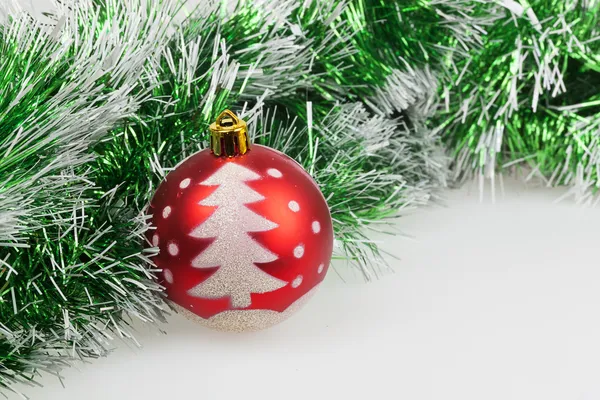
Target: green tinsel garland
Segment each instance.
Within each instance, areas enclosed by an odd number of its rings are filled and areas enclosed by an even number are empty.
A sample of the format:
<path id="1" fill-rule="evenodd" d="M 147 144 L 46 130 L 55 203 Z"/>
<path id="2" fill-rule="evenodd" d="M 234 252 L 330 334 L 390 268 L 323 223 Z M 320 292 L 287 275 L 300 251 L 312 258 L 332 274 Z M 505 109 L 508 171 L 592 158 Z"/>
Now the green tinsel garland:
<path id="1" fill-rule="evenodd" d="M 573 193 L 580 195 L 580 200 L 586 199 L 600 184 L 598 174 L 597 140 L 600 122 L 600 3 L 596 1 L 566 1 L 540 0 L 527 2 L 503 1 L 498 7 L 504 8 L 495 23 L 488 29 L 480 50 L 470 53 L 468 58 L 454 59 L 447 71 L 442 95 L 446 105 L 432 122 L 439 124 L 446 144 L 454 156 L 454 176 L 459 180 L 476 173 L 493 181 L 496 173 L 505 166 L 528 165 L 530 176 L 538 175 L 550 185 L 566 184 L 574 187 Z"/>
<path id="2" fill-rule="evenodd" d="M 0 27 L 0 169 L 1 179 L 0 202 L 2 279 L 0 311 L 0 385 L 7 390 L 17 390 L 16 383 L 30 383 L 34 371 L 46 371 L 55 374 L 72 359 L 104 355 L 113 336 L 129 337 L 126 317 L 135 316 L 147 322 L 162 317 L 161 287 L 154 281 L 147 257 L 140 249 L 145 221 L 133 214 L 123 226 L 104 217 L 116 212 L 122 200 L 100 191 L 93 179 L 91 146 L 104 139 L 108 130 L 121 120 L 134 117 L 140 101 L 148 96 L 142 92 L 135 94 L 145 66 L 167 39 L 165 22 L 175 11 L 175 7 L 158 9 L 140 8 L 140 14 L 124 14 L 123 5 L 116 1 L 112 3 L 114 19 L 103 19 L 98 9 L 87 3 L 80 4 L 76 10 L 63 13 L 59 23 L 49 27 L 22 13 L 15 14 Z"/>
<path id="3" fill-rule="evenodd" d="M 475 174 L 493 179 L 502 166 L 525 165 L 552 184 L 570 184 L 583 201 L 598 187 L 600 112 L 599 2 L 595 1 L 357 0 L 200 1 L 201 6 L 185 16 L 176 0 L 90 0 L 61 3 L 45 26 L 10 3 L 3 14 L 13 15 L 0 26 L 0 237 L 3 286 L 0 307 L 0 387 L 17 391 L 16 383 L 29 381 L 37 369 L 55 373 L 72 359 L 105 355 L 111 336 L 129 337 L 127 317 L 134 316 L 148 322 L 163 318 L 165 308 L 150 259 L 155 249 L 145 250 L 143 235 L 147 227 L 146 205 L 164 175 L 186 157 L 206 146 L 206 128 L 224 108 L 233 108 L 249 122 L 255 141 L 281 150 L 298 160 L 317 180 L 332 210 L 339 256 L 349 260 L 367 280 L 386 267 L 364 229 L 394 216 L 400 208 L 424 204 L 450 177 L 456 182 Z"/>

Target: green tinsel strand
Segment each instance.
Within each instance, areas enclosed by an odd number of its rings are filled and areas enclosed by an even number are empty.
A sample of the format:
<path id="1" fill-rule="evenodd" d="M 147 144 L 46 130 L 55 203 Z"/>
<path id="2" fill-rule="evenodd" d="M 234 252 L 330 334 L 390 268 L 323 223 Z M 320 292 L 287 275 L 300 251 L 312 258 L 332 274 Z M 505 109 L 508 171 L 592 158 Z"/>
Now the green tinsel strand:
<path id="1" fill-rule="evenodd" d="M 496 2 L 456 1 L 402 1 L 352 0 L 341 16 L 351 28 L 350 38 L 355 49 L 351 57 L 354 68 L 347 70 L 333 67 L 330 75 L 346 85 L 348 96 L 364 100 L 373 112 L 389 115 L 405 114 L 411 108 L 407 99 L 396 94 L 395 87 L 415 87 L 415 82 L 432 83 L 437 78 L 441 83 L 439 91 L 442 102 L 439 112 L 418 116 L 412 115 L 409 121 L 430 127 L 434 133 L 441 132 L 454 160 L 454 178 L 459 181 L 475 173 L 494 179 L 496 171 L 504 165 L 529 165 L 533 173 L 545 179 L 550 185 L 563 184 L 574 186 L 573 192 L 583 196 L 582 200 L 599 185 L 596 173 L 598 163 L 596 138 L 598 130 L 598 26 L 599 2 L 562 1 L 540 1 L 520 2 L 505 0 Z M 415 81 L 415 72 L 429 64 L 435 74 Z M 419 91 L 403 90 L 414 103 Z"/>
<path id="2" fill-rule="evenodd" d="M 456 73 L 448 76 L 445 91 L 447 105 L 437 119 L 455 159 L 455 178 L 462 179 L 476 173 L 493 181 L 497 170 L 503 166 L 528 165 L 532 175 L 540 176 L 551 185 L 566 184 L 575 186 L 576 193 L 583 187 L 597 186 L 595 149 L 598 123 L 598 46 L 600 5 L 596 2 L 587 2 L 538 0 L 522 6 L 518 3 L 506 1 L 505 15 L 488 30 L 482 51 L 471 53 L 471 58 L 456 62 Z"/>
<path id="3" fill-rule="evenodd" d="M 485 31 L 498 17 L 497 4 L 490 2 L 454 1 L 404 1 L 352 0 L 340 15 L 354 49 L 348 69 L 330 68 L 329 75 L 335 76 L 349 97 L 363 101 L 371 112 L 385 116 L 398 122 L 397 145 L 392 144 L 387 159 L 395 153 L 408 153 L 416 157 L 411 168 L 398 168 L 409 182 L 429 182 L 429 189 L 447 185 L 444 178 L 447 166 L 440 144 L 440 130 L 429 127 L 429 119 L 433 117 L 438 108 L 438 80 L 453 63 L 453 59 L 467 58 L 469 52 L 481 48 Z M 386 157 L 373 166 L 379 170 L 386 167 Z M 434 66 L 434 70 L 430 69 L 429 62 Z"/>
<path id="4" fill-rule="evenodd" d="M 403 71 L 406 75 L 404 84 L 410 89 L 410 78 L 409 73 L 416 69 L 427 67 L 432 60 L 452 59 L 458 53 L 465 53 L 482 45 L 485 28 L 494 22 L 493 3 L 465 1 L 396 1 L 374 0 L 351 0 L 341 14 L 341 18 L 348 32 L 347 36 L 356 50 L 351 57 L 351 68 L 340 71 L 333 70 L 329 72 L 347 84 L 343 85 L 350 91 L 348 95 L 361 100 L 370 99 L 395 74 Z M 406 90 L 406 98 L 394 98 L 389 103 L 389 107 L 383 108 L 374 105 L 374 111 L 388 115 L 394 111 L 404 111 L 415 99 L 411 97 L 411 90 Z M 432 78 L 427 76 L 421 84 L 436 86 L 436 82 L 426 82 Z M 461 50 L 455 48 L 460 44 Z"/>
<path id="5" fill-rule="evenodd" d="M 315 89 L 323 100 L 363 102 L 368 111 L 395 121 L 398 130 L 384 150 L 386 154 L 366 161 L 375 170 L 388 170 L 404 177 L 407 182 L 421 182 L 424 193 L 432 193 L 436 187 L 445 186 L 446 161 L 440 148 L 439 131 L 427 127 L 427 121 L 437 109 L 438 78 L 427 65 L 432 60 L 452 60 L 459 57 L 466 57 L 469 50 L 481 47 L 486 27 L 491 25 L 498 18 L 495 3 L 459 1 L 433 1 L 429 2 L 397 1 L 356 0 L 347 2 L 346 6 L 329 2 L 307 2 L 311 5 L 292 14 L 291 20 L 303 26 L 307 37 L 316 42 L 331 35 L 344 38 L 344 57 L 329 56 L 340 52 L 324 52 L 315 57 L 313 70 L 320 78 L 314 82 Z M 396 154 L 412 154 L 413 160 L 401 163 L 391 162 Z M 456 50 L 457 43 L 463 48 Z"/>
<path id="6" fill-rule="evenodd" d="M 132 95 L 144 66 L 164 39 L 167 26 L 155 23 L 167 21 L 176 9 L 171 6 L 157 8 L 150 12 L 123 16 L 122 7 L 140 6 L 133 0 L 127 4 L 120 2 L 105 2 L 114 13 L 104 14 L 90 3 L 79 3 L 76 9 L 59 9 L 59 23 L 49 27 L 20 12 L 0 27 L 0 94 L 0 144 L 4 156 L 1 160 L 0 174 L 1 212 L 5 231 L 19 233 L 8 235 L 0 248 L 2 286 L 0 292 L 0 388 L 16 390 L 15 383 L 31 383 L 37 370 L 55 374 L 73 359 L 97 357 L 107 353 L 111 336 L 131 337 L 126 319 L 135 316 L 147 322 L 162 318 L 161 288 L 154 281 L 147 253 L 139 252 L 139 246 L 146 223 L 143 216 L 127 214 L 121 199 L 115 198 L 112 191 L 99 191 L 92 181 L 90 148 L 103 139 L 109 129 L 119 120 L 132 116 L 144 94 Z"/>

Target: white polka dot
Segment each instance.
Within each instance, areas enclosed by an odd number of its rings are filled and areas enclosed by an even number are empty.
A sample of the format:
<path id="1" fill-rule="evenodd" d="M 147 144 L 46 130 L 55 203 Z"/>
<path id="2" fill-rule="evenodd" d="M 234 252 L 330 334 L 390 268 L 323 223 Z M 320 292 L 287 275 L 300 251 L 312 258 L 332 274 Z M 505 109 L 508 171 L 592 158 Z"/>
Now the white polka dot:
<path id="1" fill-rule="evenodd" d="M 173 279 L 173 275 L 171 271 L 169 269 L 165 269 L 164 272 L 164 276 L 166 281 L 170 284 L 172 284 L 174 280 Z"/>
<path id="2" fill-rule="evenodd" d="M 159 242 L 159 238 L 158 234 L 154 234 L 152 238 L 152 243 L 154 247 L 158 246 Z"/>
<path id="3" fill-rule="evenodd" d="M 293 250 L 293 253 L 296 258 L 302 258 L 304 254 L 304 245 L 300 244 Z"/>
<path id="4" fill-rule="evenodd" d="M 190 184 L 191 183 L 191 179 L 190 178 L 186 178 L 182 180 L 179 185 L 180 188 L 183 189 L 187 188 Z"/>
<path id="5" fill-rule="evenodd" d="M 163 210 L 162 214 L 163 218 L 167 218 L 170 214 L 172 210 L 170 206 L 166 206 Z M 313 225 L 314 227 L 314 222 Z"/>
<path id="6" fill-rule="evenodd" d="M 322 272 L 324 268 L 324 264 L 322 262 L 318 267 L 318 272 L 319 274 L 322 273 Z"/>
<path id="7" fill-rule="evenodd" d="M 268 169 L 267 174 L 271 176 L 277 178 L 281 178 L 283 175 L 279 170 L 272 168 L 270 169 Z"/>
<path id="8" fill-rule="evenodd" d="M 319 222 L 317 221 L 313 221 L 312 225 L 312 229 L 315 234 L 319 233 L 321 229 L 321 226 Z"/>
<path id="9" fill-rule="evenodd" d="M 295 288 L 299 287 L 303 280 L 303 276 L 302 275 L 298 275 L 292 282 L 291 286 L 294 288 Z"/>
<path id="10" fill-rule="evenodd" d="M 298 212 L 300 209 L 300 208 L 299 204 L 295 201 L 290 201 L 288 204 L 289 209 L 294 212 Z"/>
<path id="11" fill-rule="evenodd" d="M 179 250 L 178 246 L 174 243 L 169 243 L 168 248 L 168 252 L 173 256 L 174 256 L 178 255 L 179 251 Z"/>

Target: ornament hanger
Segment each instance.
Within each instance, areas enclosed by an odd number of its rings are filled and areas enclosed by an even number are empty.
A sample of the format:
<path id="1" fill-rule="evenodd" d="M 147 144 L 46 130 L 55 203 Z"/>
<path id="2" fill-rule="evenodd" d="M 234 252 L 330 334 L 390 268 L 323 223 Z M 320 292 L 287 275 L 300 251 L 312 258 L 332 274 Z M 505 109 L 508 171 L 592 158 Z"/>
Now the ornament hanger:
<path id="1" fill-rule="evenodd" d="M 250 150 L 250 144 L 246 122 L 239 118 L 236 114 L 229 110 L 224 110 L 217 118 L 215 122 L 210 125 L 210 142 L 211 152 L 218 157 L 232 157 L 245 154 Z"/>

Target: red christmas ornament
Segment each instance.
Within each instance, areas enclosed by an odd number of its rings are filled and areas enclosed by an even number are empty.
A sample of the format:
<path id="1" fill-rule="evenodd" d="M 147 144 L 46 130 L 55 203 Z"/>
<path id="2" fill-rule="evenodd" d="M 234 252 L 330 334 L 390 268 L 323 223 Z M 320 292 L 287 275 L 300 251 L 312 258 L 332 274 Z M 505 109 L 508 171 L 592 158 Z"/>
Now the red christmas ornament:
<path id="1" fill-rule="evenodd" d="M 294 160 L 275 150 L 255 144 L 250 151 L 245 122 L 227 109 L 211 127 L 211 147 L 190 157 L 168 174 L 152 199 L 150 207 L 153 229 L 148 232 L 148 240 L 161 251 L 153 260 L 162 271 L 163 284 L 169 299 L 178 305 L 183 312 L 206 325 L 220 330 L 239 331 L 257 330 L 274 325 L 294 313 L 313 293 L 326 274 L 332 254 L 333 234 L 331 217 L 325 200 L 314 181 Z"/>

